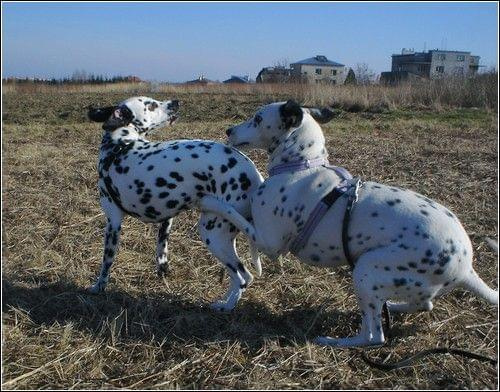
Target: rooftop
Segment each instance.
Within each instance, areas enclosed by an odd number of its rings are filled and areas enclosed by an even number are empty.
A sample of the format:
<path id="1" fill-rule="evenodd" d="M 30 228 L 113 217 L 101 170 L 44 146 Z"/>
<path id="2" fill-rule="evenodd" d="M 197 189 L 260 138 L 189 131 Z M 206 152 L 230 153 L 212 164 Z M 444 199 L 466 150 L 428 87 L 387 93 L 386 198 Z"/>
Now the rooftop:
<path id="1" fill-rule="evenodd" d="M 447 50 L 434 49 L 426 51 L 428 52 L 422 51 L 424 52 L 418 52 L 411 50 L 403 49 L 401 54 L 393 54 L 392 57 L 399 56 L 418 56 L 427 55 L 433 53 L 448 53 L 465 54 L 469 54 L 472 52 L 468 51 Z"/>
<path id="2" fill-rule="evenodd" d="M 223 83 L 232 82 L 248 83 L 249 82 L 249 78 L 247 75 L 243 76 L 232 75 L 231 78 L 224 81 L 223 82 Z"/>
<path id="3" fill-rule="evenodd" d="M 293 63 L 292 64 L 313 65 L 328 65 L 333 66 L 342 67 L 345 65 L 329 60 L 326 56 L 322 55 L 317 55 L 317 56 L 309 58 Z"/>
<path id="4" fill-rule="evenodd" d="M 201 75 L 196 79 L 184 82 L 187 84 L 211 84 L 216 83 L 215 81 L 208 79 L 207 79 L 202 75 Z"/>

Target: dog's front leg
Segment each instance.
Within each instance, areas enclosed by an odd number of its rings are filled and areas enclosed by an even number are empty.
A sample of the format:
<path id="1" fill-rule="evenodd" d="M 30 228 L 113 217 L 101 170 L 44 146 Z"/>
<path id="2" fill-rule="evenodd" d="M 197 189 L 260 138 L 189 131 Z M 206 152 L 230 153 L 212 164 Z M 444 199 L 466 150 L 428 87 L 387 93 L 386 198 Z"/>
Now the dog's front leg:
<path id="1" fill-rule="evenodd" d="M 115 214 L 109 214 L 104 238 L 104 252 L 100 274 L 95 284 L 89 288 L 89 292 L 95 294 L 104 291 L 108 282 L 110 273 L 110 269 L 113 263 L 118 247 L 120 237 L 123 215 L 120 210 Z"/>
<path id="2" fill-rule="evenodd" d="M 157 273 L 160 278 L 166 275 L 168 271 L 168 262 L 167 258 L 168 248 L 168 240 L 173 221 L 173 218 L 169 218 L 161 223 L 158 230 L 157 244 L 156 253 L 156 259 Z"/>

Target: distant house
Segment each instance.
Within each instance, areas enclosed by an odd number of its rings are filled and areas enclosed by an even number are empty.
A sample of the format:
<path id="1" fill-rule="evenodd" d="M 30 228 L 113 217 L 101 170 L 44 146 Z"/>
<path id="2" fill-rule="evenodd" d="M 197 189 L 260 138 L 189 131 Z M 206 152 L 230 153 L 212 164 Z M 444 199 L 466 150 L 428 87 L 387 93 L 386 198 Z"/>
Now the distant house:
<path id="1" fill-rule="evenodd" d="M 218 83 L 214 81 L 207 79 L 202 75 L 200 75 L 198 79 L 196 79 L 189 81 L 185 82 L 185 84 L 194 85 L 212 85 Z"/>
<path id="2" fill-rule="evenodd" d="M 325 55 L 318 55 L 317 56 L 305 59 L 291 64 L 291 76 L 295 79 L 301 79 L 310 83 L 342 84 L 347 76 L 347 72 L 344 64 L 329 60 Z"/>
<path id="3" fill-rule="evenodd" d="M 459 77 L 467 77 L 476 74 L 480 66 L 479 64 L 480 56 L 471 55 L 471 52 L 462 51 L 430 50 L 426 52 L 414 52 L 413 50 L 403 49 L 401 54 L 392 54 L 392 66 L 390 72 L 383 72 L 381 75 L 381 82 L 390 83 L 395 83 L 403 80 L 426 79 L 435 79 L 452 76 Z"/>
<path id="4" fill-rule="evenodd" d="M 222 82 L 225 83 L 237 83 L 242 84 L 249 83 L 249 78 L 246 74 L 246 76 L 238 76 L 232 75 L 231 78 L 224 81 Z"/>
<path id="5" fill-rule="evenodd" d="M 285 83 L 290 81 L 291 77 L 291 69 L 283 67 L 275 66 L 277 67 L 264 67 L 259 73 L 256 78 L 256 83 Z"/>
<path id="6" fill-rule="evenodd" d="M 124 79 L 124 81 L 134 83 L 139 83 L 143 81 L 139 78 L 140 77 L 135 76 L 126 76 Z"/>

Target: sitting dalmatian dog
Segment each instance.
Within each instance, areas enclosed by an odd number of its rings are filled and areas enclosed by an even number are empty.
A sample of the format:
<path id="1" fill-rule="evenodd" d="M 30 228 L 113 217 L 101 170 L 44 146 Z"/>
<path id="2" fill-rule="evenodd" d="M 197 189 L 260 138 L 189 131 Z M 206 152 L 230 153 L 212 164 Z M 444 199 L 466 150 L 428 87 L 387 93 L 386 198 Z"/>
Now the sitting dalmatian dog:
<path id="1" fill-rule="evenodd" d="M 249 195 L 263 182 L 263 178 L 249 158 L 237 150 L 220 143 L 202 140 L 177 140 L 165 142 L 150 142 L 145 138 L 152 130 L 171 124 L 178 118 L 179 101 L 159 101 L 146 97 L 134 97 L 124 101 L 117 106 L 89 110 L 88 116 L 92 121 L 103 122 L 104 132 L 100 149 L 98 166 L 99 178 L 100 202 L 107 218 L 102 266 L 98 280 L 89 290 L 94 293 L 105 290 L 118 245 L 124 215 L 130 215 L 144 222 L 159 223 L 158 239 L 156 256 L 158 273 L 162 276 L 167 270 L 167 241 L 173 218 L 181 212 L 196 206 L 198 201 L 205 195 L 215 195 L 222 198 L 245 217 L 250 215 Z M 238 232 L 228 221 L 212 213 L 202 213 L 199 222 L 199 230 L 204 243 L 226 268 L 232 282 L 226 297 L 212 306 L 217 309 L 232 309 L 253 279 L 251 274 L 240 261 L 235 248 L 235 238 Z M 261 271 L 260 260 L 255 249 L 251 245 L 252 261 L 259 275 Z"/>
<path id="2" fill-rule="evenodd" d="M 314 266 L 335 267 L 349 263 L 352 269 L 354 288 L 362 315 L 362 323 L 359 335 L 345 338 L 318 337 L 316 343 L 340 347 L 379 345 L 385 342 L 381 319 L 382 308 L 386 301 L 389 310 L 399 312 L 430 311 L 433 307 L 432 299 L 458 286 L 470 290 L 492 304 L 498 305 L 498 292 L 488 287 L 472 268 L 473 250 L 470 239 L 456 216 L 443 206 L 413 191 L 368 181 L 364 183 L 352 178 L 345 169 L 328 166 L 324 135 L 319 124 L 331 120 L 335 114 L 327 109 L 303 108 L 293 101 L 265 105 L 249 120 L 227 130 L 230 146 L 266 149 L 270 155 L 268 167 L 270 175 L 251 198 L 252 224 L 218 195 L 206 196 L 201 202 L 201 209 L 222 215 L 248 236 L 262 252 L 273 258 L 290 250 L 303 262 Z"/>

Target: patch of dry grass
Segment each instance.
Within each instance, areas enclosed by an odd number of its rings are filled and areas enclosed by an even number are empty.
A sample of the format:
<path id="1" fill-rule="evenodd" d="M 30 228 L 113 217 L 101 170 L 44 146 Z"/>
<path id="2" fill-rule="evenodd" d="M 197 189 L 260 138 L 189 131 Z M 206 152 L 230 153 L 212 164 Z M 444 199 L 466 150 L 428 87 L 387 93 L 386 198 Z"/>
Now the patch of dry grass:
<path id="1" fill-rule="evenodd" d="M 56 92 L 4 94 L 3 163 L 3 299 L 3 387 L 11 389 L 38 388 L 239 388 L 259 389 L 340 388 L 437 388 L 497 388 L 497 369 L 476 361 L 444 356 L 431 357 L 409 368 L 386 373 L 367 367 L 356 351 L 317 347 L 308 341 L 318 335 L 344 336 L 355 333 L 360 320 L 347 267 L 330 271 L 301 264 L 290 255 L 278 264 L 263 258 L 263 277 L 256 279 L 232 314 L 216 314 L 206 306 L 225 292 L 226 281 L 219 285 L 221 267 L 201 243 L 196 230 L 197 212 L 188 212 L 176 218 L 169 246 L 171 273 L 166 280 L 158 280 L 154 272 L 155 234 L 153 227 L 129 218 L 125 219 L 122 240 L 107 292 L 94 297 L 83 290 L 97 277 L 101 259 L 104 219 L 98 204 L 96 163 L 100 135 L 99 126 L 84 119 L 87 105 L 111 104 L 129 96 L 128 92 Z M 497 237 L 497 116 L 489 111 L 465 109 L 437 110 L 394 109 L 378 113 L 347 113 L 324 127 L 332 163 L 344 166 L 364 178 L 407 187 L 440 201 L 455 212 L 472 238 L 476 256 L 475 269 L 491 287 L 497 287 L 497 258 L 486 245 L 484 237 Z M 497 311 L 469 293 L 457 290 L 438 300 L 433 312 L 396 316 L 391 344 L 371 354 L 393 352 L 393 360 L 415 351 L 439 345 L 450 345 L 496 356 L 498 345 Z M 222 140 L 227 126 L 246 118 L 262 103 L 275 99 L 275 95 L 180 92 L 176 97 L 182 100 L 183 119 L 174 127 L 158 133 L 154 139 L 199 138 Z M 265 167 L 265 154 L 253 151 L 249 154 L 261 170 Z M 245 240 L 239 240 L 240 253 L 249 261 Z M 165 98 L 166 93 L 157 92 L 154 97 Z"/>
<path id="2" fill-rule="evenodd" d="M 332 105 L 352 111 L 379 111 L 404 107 L 442 109 L 453 107 L 473 107 L 496 111 L 498 107 L 498 73 L 485 73 L 468 79 L 458 78 L 450 78 L 404 83 L 393 87 L 380 84 L 355 86 L 351 85 L 301 84 L 231 84 L 193 85 L 143 82 L 139 83 L 128 83 L 67 85 L 52 85 L 36 83 L 4 83 L 3 88 L 6 93 L 37 94 L 88 93 L 125 94 L 134 95 L 143 94 L 150 95 L 154 93 L 172 96 L 195 95 L 222 96 L 226 99 L 257 98 L 261 101 L 266 100 L 276 101 L 276 100 L 293 98 L 305 104 L 316 105 Z"/>

